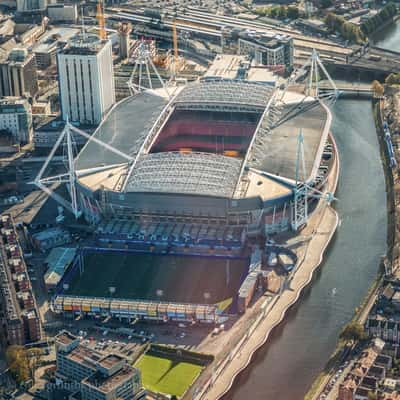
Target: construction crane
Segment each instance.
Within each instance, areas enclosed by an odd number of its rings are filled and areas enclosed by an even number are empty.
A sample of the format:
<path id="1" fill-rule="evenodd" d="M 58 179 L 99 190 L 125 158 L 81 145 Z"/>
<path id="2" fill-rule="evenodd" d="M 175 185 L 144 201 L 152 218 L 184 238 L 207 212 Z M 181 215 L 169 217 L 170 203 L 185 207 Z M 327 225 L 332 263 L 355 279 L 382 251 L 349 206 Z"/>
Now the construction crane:
<path id="1" fill-rule="evenodd" d="M 175 78 L 177 74 L 178 62 L 178 40 L 177 35 L 176 20 L 174 20 L 173 23 L 172 27 L 173 29 L 173 38 L 174 56 L 173 75 L 174 79 Z"/>
<path id="2" fill-rule="evenodd" d="M 105 19 L 103 9 L 103 4 L 102 0 L 98 0 L 96 18 L 98 22 L 99 36 L 101 40 L 107 39 L 107 34 L 105 28 Z"/>

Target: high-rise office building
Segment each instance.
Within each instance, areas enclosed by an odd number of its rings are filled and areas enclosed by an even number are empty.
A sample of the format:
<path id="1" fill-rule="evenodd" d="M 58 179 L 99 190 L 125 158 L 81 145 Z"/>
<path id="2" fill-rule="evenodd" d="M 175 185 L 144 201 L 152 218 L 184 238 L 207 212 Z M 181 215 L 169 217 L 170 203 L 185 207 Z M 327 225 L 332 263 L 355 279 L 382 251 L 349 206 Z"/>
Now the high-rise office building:
<path id="1" fill-rule="evenodd" d="M 59 84 L 62 114 L 64 121 L 68 117 L 70 121 L 86 124 L 95 124 L 100 123 L 105 113 L 112 107 L 115 102 L 115 96 L 113 70 L 112 48 L 110 40 L 101 40 L 98 36 L 91 34 L 78 34 L 70 40 L 65 48 L 57 54 L 58 66 Z"/>
<path id="2" fill-rule="evenodd" d="M 8 96 L 19 97 L 29 96 L 34 97 L 38 91 L 38 84 L 36 63 L 34 55 L 28 52 L 27 48 L 14 48 L 9 54 L 7 58 L 0 63 L 0 97 Z"/>

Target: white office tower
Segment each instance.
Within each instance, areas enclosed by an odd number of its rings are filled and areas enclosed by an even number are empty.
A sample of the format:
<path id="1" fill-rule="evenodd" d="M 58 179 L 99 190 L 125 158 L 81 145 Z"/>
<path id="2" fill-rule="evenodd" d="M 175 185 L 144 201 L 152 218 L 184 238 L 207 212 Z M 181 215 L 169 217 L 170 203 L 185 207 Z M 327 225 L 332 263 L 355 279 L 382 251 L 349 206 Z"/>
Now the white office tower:
<path id="1" fill-rule="evenodd" d="M 79 122 L 83 124 L 96 124 L 100 123 L 103 117 L 115 102 L 115 96 L 113 70 L 112 47 L 110 40 L 101 40 L 97 35 L 89 34 L 78 34 L 71 39 L 66 47 L 58 53 L 57 57 L 58 63 L 59 85 L 62 113 L 63 119 L 67 121 L 67 116 L 71 122 Z"/>
<path id="2" fill-rule="evenodd" d="M 17 0 L 16 2 L 17 12 L 24 13 L 26 13 L 34 11 L 42 11 L 46 9 L 47 7 L 47 0 Z"/>

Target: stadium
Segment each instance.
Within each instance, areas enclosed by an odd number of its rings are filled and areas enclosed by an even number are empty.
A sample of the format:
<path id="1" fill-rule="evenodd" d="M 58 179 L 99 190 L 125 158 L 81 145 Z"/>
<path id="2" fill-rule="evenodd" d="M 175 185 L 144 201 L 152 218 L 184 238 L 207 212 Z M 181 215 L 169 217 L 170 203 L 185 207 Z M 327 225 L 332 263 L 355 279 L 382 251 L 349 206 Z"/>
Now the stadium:
<path id="1" fill-rule="evenodd" d="M 96 140 L 89 140 L 75 160 L 77 199 L 86 221 L 95 227 L 95 238 L 91 246 L 86 246 L 57 289 L 53 307 L 56 312 L 85 313 L 91 315 L 110 315 L 129 319 L 141 316 L 146 319 L 221 322 L 222 308 L 217 304 L 226 301 L 237 311 L 237 295 L 244 292 L 246 306 L 259 282 L 258 278 L 251 279 L 250 273 L 261 261 L 262 255 L 249 249 L 247 242 L 290 230 L 299 230 L 306 223 L 316 201 L 315 191 L 322 193 L 335 155 L 330 134 L 331 114 L 325 103 L 318 98 L 256 82 L 207 78 L 182 86 L 171 98 L 161 95 L 159 90 L 147 90 L 123 100 L 114 107 L 93 135 Z M 94 284 L 97 267 L 87 261 L 95 253 L 125 256 L 132 253 L 151 256 L 147 273 L 137 266 L 144 260 L 127 262 L 121 267 L 118 282 L 103 274 L 102 285 Z M 214 273 L 204 268 L 203 257 L 213 257 L 215 266 L 214 283 L 198 284 L 197 292 L 190 284 Z M 152 290 L 133 290 L 131 284 L 123 291 L 124 281 L 140 281 L 141 288 L 152 287 Z M 107 288 L 116 288 L 119 299 L 107 300 Z M 171 257 L 184 268 L 170 268 Z M 167 284 L 184 280 L 184 288 Z M 194 292 L 193 296 L 180 296 L 185 290 Z M 183 279 L 185 267 L 191 279 Z M 229 261 L 238 261 L 233 268 L 229 266 Z M 223 293 L 224 298 L 218 297 L 214 293 Z"/>
<path id="2" fill-rule="evenodd" d="M 299 180 L 311 185 L 322 182 L 320 168 L 328 138 L 331 118 L 329 109 L 318 99 L 292 93 L 291 99 L 278 109 L 275 99 L 277 92 L 272 86 L 243 81 L 206 80 L 188 84 L 170 101 L 148 90 L 123 101 L 116 106 L 94 134 L 96 138 L 127 155 L 127 159 L 121 159 L 121 155 L 92 141 L 88 142 L 74 162 L 78 177 L 78 195 L 82 211 L 89 222 L 98 225 L 98 231 L 145 238 L 150 235 L 155 240 L 167 241 L 179 235 L 190 240 L 207 239 L 218 240 L 218 233 L 231 233 L 224 238 L 243 239 L 247 231 L 280 232 L 291 228 L 293 215 L 294 188 Z M 303 136 L 304 148 L 303 154 L 304 177 L 298 177 L 298 138 L 300 128 Z M 110 227 L 109 221 L 131 221 L 129 228 L 126 223 L 118 227 Z M 205 227 L 215 230 L 212 236 L 201 234 Z M 175 224 L 182 224 L 182 231 L 177 233 Z M 153 232 L 153 224 L 165 224 Z"/>

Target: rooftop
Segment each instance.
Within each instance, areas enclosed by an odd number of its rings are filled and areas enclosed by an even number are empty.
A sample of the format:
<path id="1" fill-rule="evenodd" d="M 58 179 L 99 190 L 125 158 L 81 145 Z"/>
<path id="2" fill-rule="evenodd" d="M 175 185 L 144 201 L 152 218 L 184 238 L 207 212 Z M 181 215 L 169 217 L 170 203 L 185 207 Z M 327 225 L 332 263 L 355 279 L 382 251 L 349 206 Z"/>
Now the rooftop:
<path id="1" fill-rule="evenodd" d="M 82 384 L 90 386 L 101 392 L 106 393 L 110 392 L 117 387 L 123 382 L 131 378 L 136 375 L 136 369 L 127 364 L 119 370 L 114 374 L 110 376 L 104 376 L 101 372 L 97 372 L 89 377 L 83 380 Z"/>
<path id="2" fill-rule="evenodd" d="M 101 40 L 98 35 L 93 34 L 89 33 L 79 33 L 69 39 L 68 44 L 63 50 L 61 54 L 88 54 L 86 55 L 97 54 L 104 47 L 108 40 Z"/>
<path id="3" fill-rule="evenodd" d="M 73 342 L 78 338 L 69 332 L 64 330 L 56 336 L 56 342 L 58 342 L 62 344 L 67 345 Z"/>
<path id="4" fill-rule="evenodd" d="M 94 370 L 96 369 L 96 363 L 104 357 L 101 353 L 93 349 L 80 345 L 79 345 L 71 351 L 66 357 L 75 362 L 83 365 Z"/>
<path id="5" fill-rule="evenodd" d="M 137 95 L 123 100 L 116 105 L 96 130 L 93 135 L 100 140 L 127 154 L 132 156 L 136 155 L 148 132 L 167 103 L 165 98 L 149 91 L 141 93 Z M 81 170 L 89 168 L 100 167 L 106 165 L 118 164 L 127 160 L 111 151 L 89 140 L 80 153 L 75 161 L 77 169 Z"/>
<path id="6" fill-rule="evenodd" d="M 174 104 L 181 108 L 200 109 L 213 109 L 213 105 L 217 104 L 221 106 L 232 107 L 237 109 L 241 106 L 248 106 L 262 111 L 267 105 L 273 92 L 273 88 L 267 85 L 244 81 L 235 81 L 220 79 L 215 79 L 207 80 L 191 83 L 184 87 L 175 99 Z"/>
<path id="7" fill-rule="evenodd" d="M 298 136 L 301 128 L 304 139 L 304 147 L 305 171 L 307 180 L 316 175 L 320 158 L 317 154 L 321 154 L 329 132 L 328 110 L 320 103 L 312 99 L 306 99 L 303 105 L 305 111 L 299 112 L 298 110 L 270 132 L 264 139 L 264 158 L 260 158 L 255 167 L 271 174 L 293 180 L 296 176 Z M 285 114 L 294 108 L 293 105 L 287 105 L 280 116 L 284 118 Z"/>
<path id="8" fill-rule="evenodd" d="M 118 364 L 125 359 L 115 354 L 109 354 L 106 356 L 98 362 L 99 365 L 107 369 L 109 369 Z"/>
<path id="9" fill-rule="evenodd" d="M 126 189 L 129 192 L 156 192 L 183 193 L 205 195 L 211 195 L 221 197 L 228 197 L 232 196 L 235 188 L 237 177 L 240 171 L 241 164 L 241 160 L 235 158 L 207 153 L 195 153 L 166 152 L 162 153 L 153 153 L 145 155 L 139 160 L 129 179 Z"/>
<path id="10" fill-rule="evenodd" d="M 76 252 L 76 248 L 69 248 L 59 247 L 51 250 L 50 254 L 49 254 L 44 263 L 48 265 L 48 269 L 44 277 L 46 284 L 57 284 L 62 277 L 66 269 L 72 262 L 75 256 Z"/>

